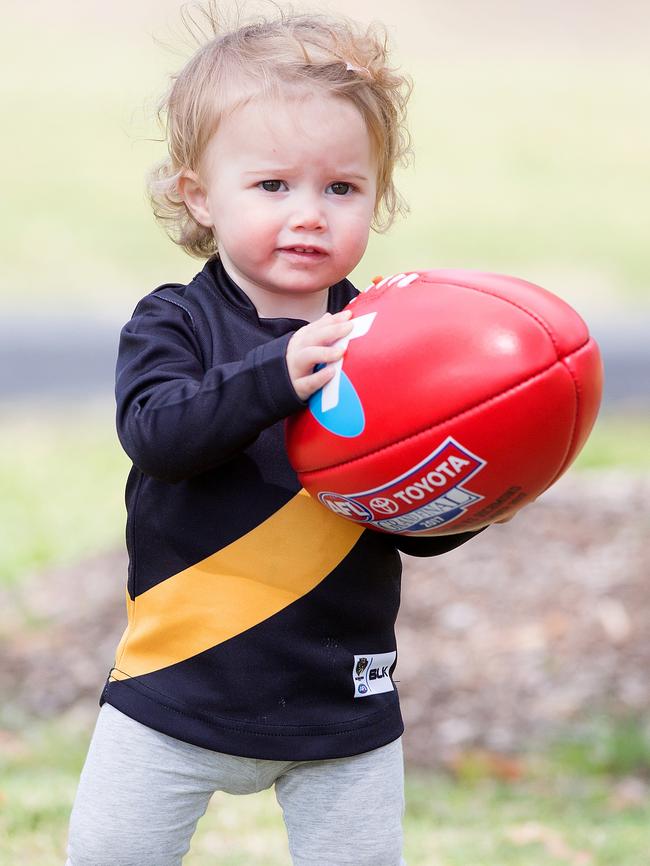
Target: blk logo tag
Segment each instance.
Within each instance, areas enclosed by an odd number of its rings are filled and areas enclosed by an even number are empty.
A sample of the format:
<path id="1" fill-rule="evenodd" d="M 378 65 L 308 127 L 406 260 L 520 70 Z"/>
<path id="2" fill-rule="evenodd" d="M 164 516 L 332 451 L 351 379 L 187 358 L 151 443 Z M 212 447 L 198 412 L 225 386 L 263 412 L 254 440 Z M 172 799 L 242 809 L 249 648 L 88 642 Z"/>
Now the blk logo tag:
<path id="1" fill-rule="evenodd" d="M 394 666 L 396 661 L 396 651 L 391 653 L 356 655 L 353 669 L 354 697 L 358 698 L 393 691 L 394 687 L 391 675 L 391 670 Z"/>

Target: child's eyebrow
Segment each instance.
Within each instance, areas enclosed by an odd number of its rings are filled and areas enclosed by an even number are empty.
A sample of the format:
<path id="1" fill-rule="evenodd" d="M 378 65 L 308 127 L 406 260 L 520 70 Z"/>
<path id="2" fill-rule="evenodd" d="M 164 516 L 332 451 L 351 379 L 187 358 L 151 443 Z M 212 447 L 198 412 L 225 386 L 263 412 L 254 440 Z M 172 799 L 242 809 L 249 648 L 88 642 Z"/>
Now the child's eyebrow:
<path id="1" fill-rule="evenodd" d="M 357 180 L 365 181 L 369 178 L 365 175 L 349 172 L 344 171 L 340 173 L 345 177 Z"/>
<path id="2" fill-rule="evenodd" d="M 263 175 L 269 178 L 274 177 L 290 176 L 297 171 L 291 168 L 274 166 L 272 167 L 265 167 L 260 169 L 243 172 L 243 177 Z M 328 172 L 333 177 L 343 177 L 363 181 L 368 181 L 368 176 L 350 171 L 342 170 Z"/>
<path id="3" fill-rule="evenodd" d="M 269 166 L 254 170 L 247 171 L 242 174 L 245 176 L 250 176 L 254 175 L 265 174 L 270 177 L 272 173 L 274 176 L 283 174 L 287 175 L 292 173 L 294 170 L 287 168 L 273 167 Z"/>

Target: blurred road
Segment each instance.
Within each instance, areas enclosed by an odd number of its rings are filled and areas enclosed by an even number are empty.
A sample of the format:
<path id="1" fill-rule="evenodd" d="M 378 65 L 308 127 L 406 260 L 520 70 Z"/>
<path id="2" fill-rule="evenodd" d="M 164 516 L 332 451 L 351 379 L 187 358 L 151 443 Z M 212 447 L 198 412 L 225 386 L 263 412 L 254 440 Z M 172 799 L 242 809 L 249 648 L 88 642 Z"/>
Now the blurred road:
<path id="1" fill-rule="evenodd" d="M 112 399 L 115 358 L 122 321 L 91 317 L 87 314 L 74 317 L 15 312 L 0 321 L 0 402 L 24 403 L 45 398 L 64 401 L 95 397 Z M 605 365 L 604 409 L 650 411 L 650 312 L 632 318 L 629 314 L 618 319 L 614 315 L 599 321 L 590 318 L 590 330 L 600 344 Z"/>

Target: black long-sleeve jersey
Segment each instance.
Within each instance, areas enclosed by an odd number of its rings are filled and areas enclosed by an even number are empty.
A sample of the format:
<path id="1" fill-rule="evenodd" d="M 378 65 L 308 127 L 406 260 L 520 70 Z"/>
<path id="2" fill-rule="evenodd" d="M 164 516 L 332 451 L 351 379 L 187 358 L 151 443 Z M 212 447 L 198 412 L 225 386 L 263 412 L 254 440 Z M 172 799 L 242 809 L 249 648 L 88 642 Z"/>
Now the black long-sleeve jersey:
<path id="1" fill-rule="evenodd" d="M 367 530 L 330 512 L 303 491 L 286 455 L 283 419 L 307 405 L 295 394 L 286 365 L 287 342 L 304 321 L 286 318 L 260 319 L 250 299 L 229 277 L 220 261 L 213 257 L 187 286 L 168 284 L 143 297 L 121 333 L 116 382 L 118 435 L 133 464 L 126 486 L 128 571 L 127 596 L 128 623 L 100 699 L 149 727 L 198 746 L 247 757 L 282 760 L 309 760 L 348 756 L 379 747 L 397 738 L 404 730 L 393 676 L 396 663 L 395 623 L 400 599 L 401 562 L 398 550 L 426 556 L 444 553 L 469 539 L 474 533 L 426 539 L 401 538 Z M 334 314 L 358 293 L 345 279 L 329 289 L 328 310 Z"/>

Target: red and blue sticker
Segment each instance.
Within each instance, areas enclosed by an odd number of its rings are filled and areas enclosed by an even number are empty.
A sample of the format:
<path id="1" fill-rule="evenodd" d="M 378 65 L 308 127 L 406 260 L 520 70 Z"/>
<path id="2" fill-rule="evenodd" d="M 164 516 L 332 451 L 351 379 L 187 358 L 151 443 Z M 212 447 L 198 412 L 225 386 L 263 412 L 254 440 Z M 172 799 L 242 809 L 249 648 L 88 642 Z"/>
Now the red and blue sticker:
<path id="1" fill-rule="evenodd" d="M 309 401 L 309 409 L 316 421 L 323 427 L 335 435 L 346 438 L 353 438 L 359 436 L 365 428 L 365 416 L 361 400 L 353 384 L 342 368 L 343 358 L 333 364 L 334 376 L 323 388 L 313 394 Z M 349 341 L 365 336 L 369 331 L 376 316 L 374 311 L 351 320 L 352 326 L 352 333 L 333 344 L 347 349 Z M 314 369 L 320 369 L 325 365 L 319 365 Z"/>

